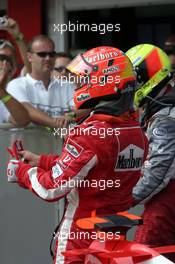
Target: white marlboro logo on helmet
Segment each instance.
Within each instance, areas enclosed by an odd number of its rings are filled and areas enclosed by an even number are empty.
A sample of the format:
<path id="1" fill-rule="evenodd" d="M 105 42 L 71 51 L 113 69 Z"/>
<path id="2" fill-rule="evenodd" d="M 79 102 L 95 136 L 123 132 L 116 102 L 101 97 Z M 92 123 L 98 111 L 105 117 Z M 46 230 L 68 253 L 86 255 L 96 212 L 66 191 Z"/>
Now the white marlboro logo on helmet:
<path id="1" fill-rule="evenodd" d="M 114 51 L 110 51 L 112 52 L 100 53 L 96 54 L 96 55 L 85 57 L 85 61 L 86 60 L 90 63 L 96 62 L 99 61 L 108 59 L 117 57 L 119 56 L 118 52 Z"/>
<path id="2" fill-rule="evenodd" d="M 143 163 L 144 151 L 144 150 L 137 146 L 133 144 L 130 144 L 123 150 L 117 155 L 119 155 L 118 158 L 115 168 L 115 171 L 132 171 L 130 170 L 136 171 L 141 169 Z"/>
<path id="3" fill-rule="evenodd" d="M 78 144 L 72 140 L 70 139 L 68 139 L 67 143 L 65 147 L 65 148 L 69 154 L 70 154 L 74 157 L 76 158 L 79 157 L 83 150 L 83 147 L 82 147 Z"/>

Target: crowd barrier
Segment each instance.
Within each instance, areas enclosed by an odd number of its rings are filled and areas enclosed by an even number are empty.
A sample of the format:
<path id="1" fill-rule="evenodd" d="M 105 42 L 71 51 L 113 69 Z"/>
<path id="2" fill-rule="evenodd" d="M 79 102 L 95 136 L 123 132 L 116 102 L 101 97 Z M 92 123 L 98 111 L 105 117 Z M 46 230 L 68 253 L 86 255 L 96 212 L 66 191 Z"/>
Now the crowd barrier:
<path id="1" fill-rule="evenodd" d="M 52 263 L 49 253 L 49 247 L 50 239 L 55 227 L 59 220 L 62 207 L 62 203 L 48 203 L 33 195 L 27 190 L 20 188 L 16 183 L 8 183 L 6 177 L 6 166 L 9 156 L 5 149 L 16 139 L 22 139 L 25 148 L 37 154 L 46 153 L 60 153 L 62 145 L 62 140 L 46 130 L 45 128 L 34 127 L 24 128 L 14 128 L 9 124 L 2 124 L 0 127 L 0 246 L 0 263 L 17 264 L 35 264 L 40 263 L 45 264 Z"/>

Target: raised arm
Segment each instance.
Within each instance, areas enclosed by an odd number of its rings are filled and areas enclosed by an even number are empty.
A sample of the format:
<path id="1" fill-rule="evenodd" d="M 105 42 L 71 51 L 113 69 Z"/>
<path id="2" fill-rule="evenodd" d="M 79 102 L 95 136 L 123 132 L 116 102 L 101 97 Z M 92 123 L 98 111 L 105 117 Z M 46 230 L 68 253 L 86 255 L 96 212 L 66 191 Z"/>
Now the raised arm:
<path id="1" fill-rule="evenodd" d="M 31 121 L 27 111 L 24 106 L 15 99 L 10 95 L 5 90 L 8 79 L 9 74 L 11 70 L 11 66 L 10 66 L 9 62 L 5 61 L 1 61 L 0 64 L 1 64 L 0 69 L 0 100 L 4 103 L 6 107 L 9 111 L 11 115 L 9 121 L 10 121 L 15 125 L 23 127 L 29 124 L 30 122 Z"/>
<path id="2" fill-rule="evenodd" d="M 31 66 L 27 56 L 27 48 L 23 34 L 20 31 L 19 26 L 17 22 L 11 18 L 7 18 L 8 22 L 7 26 L 2 29 L 5 30 L 11 34 L 17 44 L 21 57 L 26 68 L 26 72 L 30 73 L 31 71 Z"/>

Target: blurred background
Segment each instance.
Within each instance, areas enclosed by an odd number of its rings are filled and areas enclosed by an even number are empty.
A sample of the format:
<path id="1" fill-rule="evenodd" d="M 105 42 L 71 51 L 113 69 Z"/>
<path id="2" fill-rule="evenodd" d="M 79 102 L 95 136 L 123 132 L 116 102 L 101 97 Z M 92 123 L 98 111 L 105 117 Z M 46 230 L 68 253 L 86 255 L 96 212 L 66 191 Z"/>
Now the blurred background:
<path id="1" fill-rule="evenodd" d="M 95 46 L 106 45 L 113 45 L 125 51 L 132 46 L 141 43 L 152 43 L 163 48 L 165 40 L 168 36 L 175 33 L 175 0 L 107 0 L 72 0 L 33 0 L 26 2 L 19 0 L 0 0 L 0 10 L 17 21 L 18 21 L 21 31 L 24 35 L 26 40 L 30 39 L 35 35 L 42 33 L 47 34 L 56 42 L 56 51 L 65 50 L 88 49 Z M 120 32 L 106 32 L 106 34 L 99 34 L 99 32 L 70 32 L 68 31 L 61 35 L 60 33 L 54 30 L 53 24 L 58 24 L 67 23 L 67 21 L 83 23 L 95 24 L 105 23 L 120 24 Z M 4 37 L 4 32 L 0 32 L 0 38 Z"/>

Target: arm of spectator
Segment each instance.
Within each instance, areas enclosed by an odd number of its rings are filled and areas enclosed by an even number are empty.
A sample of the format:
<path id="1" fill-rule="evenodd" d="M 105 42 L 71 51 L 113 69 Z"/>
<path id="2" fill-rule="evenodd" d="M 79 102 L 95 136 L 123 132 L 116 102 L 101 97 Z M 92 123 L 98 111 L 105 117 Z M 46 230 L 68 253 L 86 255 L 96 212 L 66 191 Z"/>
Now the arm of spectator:
<path id="1" fill-rule="evenodd" d="M 79 110 L 75 110 L 76 118 L 80 119 L 84 117 L 89 115 L 92 110 L 93 109 L 77 109 Z"/>
<path id="2" fill-rule="evenodd" d="M 39 109 L 34 108 L 30 103 L 26 102 L 22 102 L 23 105 L 27 110 L 32 121 L 32 122 L 36 123 L 40 125 L 48 126 L 52 128 L 54 128 L 54 118 L 50 117 L 47 113 L 44 112 Z"/>
<path id="3" fill-rule="evenodd" d="M 50 116 L 45 112 L 42 110 L 36 108 L 31 104 L 31 100 L 28 91 L 26 87 L 27 87 L 24 76 L 13 80 L 8 83 L 7 90 L 9 94 L 10 94 L 20 102 L 25 107 L 29 114 L 31 121 L 35 123 L 40 125 L 49 127 L 53 129 L 56 128 L 65 128 L 70 122 L 74 121 L 75 118 L 71 117 L 65 115 L 54 118 Z"/>
<path id="4" fill-rule="evenodd" d="M 0 99 L 5 105 L 9 111 L 11 115 L 10 120 L 11 120 L 13 124 L 23 127 L 29 124 L 30 123 L 30 119 L 28 113 L 21 103 L 20 103 L 10 95 L 6 92 L 5 87 L 6 89 L 6 84 L 8 80 L 8 78 L 10 66 L 8 62 L 4 61 L 0 68 Z"/>
<path id="5" fill-rule="evenodd" d="M 24 38 L 23 34 L 20 31 L 19 26 L 16 21 L 11 18 L 8 18 L 8 25 L 5 27 L 3 27 L 3 30 L 5 30 L 11 34 L 15 40 L 19 49 L 20 54 L 25 66 L 26 70 L 26 72 L 30 73 L 31 71 L 31 66 L 27 56 L 27 47 Z"/>
<path id="6" fill-rule="evenodd" d="M 76 109 L 71 112 L 65 114 L 66 118 L 67 116 L 70 121 L 80 120 L 85 117 L 89 115 L 92 110 L 93 109 L 80 109 L 76 110 Z"/>
<path id="7" fill-rule="evenodd" d="M 40 125 L 47 126 L 54 129 L 54 128 L 58 128 L 67 127 L 68 123 L 73 120 L 65 116 L 56 117 L 56 118 L 51 117 L 46 113 L 38 109 L 34 108 L 31 104 L 27 102 L 24 102 L 22 103 L 27 110 L 31 119 L 34 123 L 36 123 Z"/>

